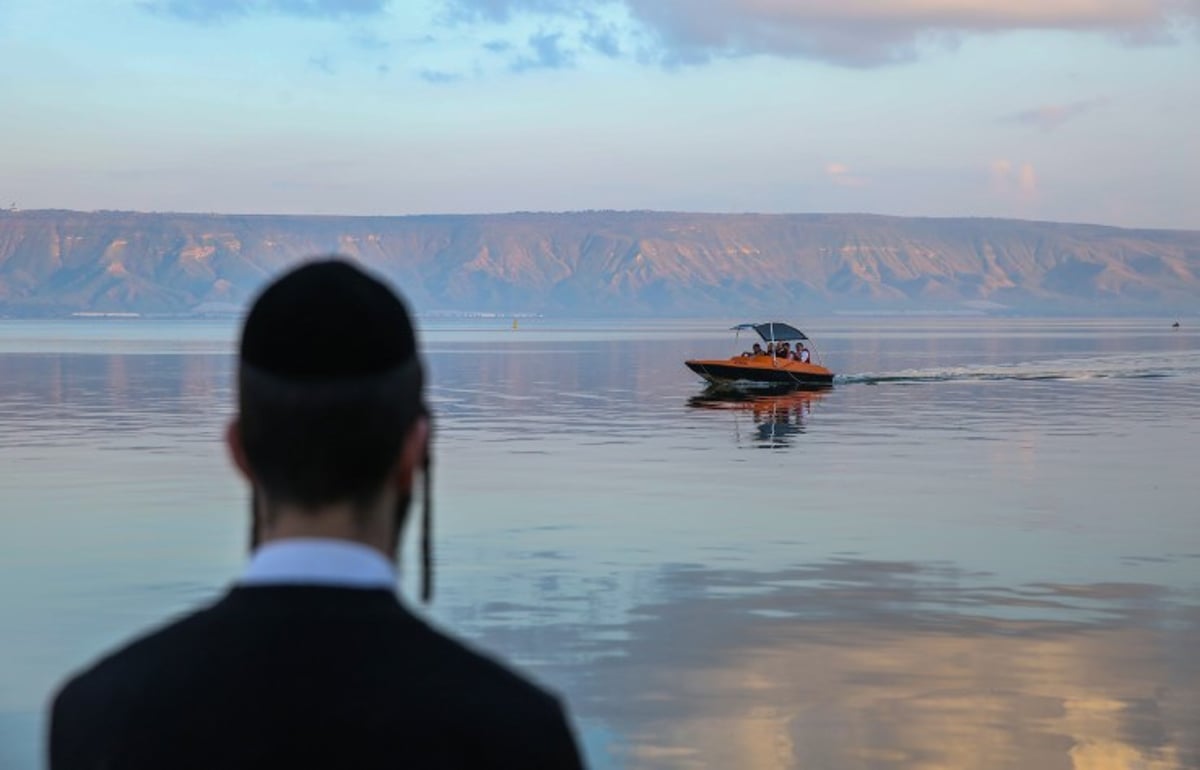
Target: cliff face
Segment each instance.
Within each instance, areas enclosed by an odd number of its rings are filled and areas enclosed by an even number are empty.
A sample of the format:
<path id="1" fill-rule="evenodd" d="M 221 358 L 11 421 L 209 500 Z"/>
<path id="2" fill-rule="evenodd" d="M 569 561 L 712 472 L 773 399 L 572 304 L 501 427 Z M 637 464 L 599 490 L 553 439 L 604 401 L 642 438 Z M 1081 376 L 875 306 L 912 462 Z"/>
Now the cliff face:
<path id="1" fill-rule="evenodd" d="M 638 212 L 386 217 L 249 216 L 50 211 L 0 212 L 0 316 L 51 316 L 83 311 L 181 314 L 241 308 L 273 273 L 309 256 L 336 253 L 359 260 L 394 280 L 418 310 L 533 312 L 568 315 L 751 315 L 853 309 L 953 309 L 1003 306 L 1013 311 L 1103 313 L 1194 310 L 1200 303 L 1200 231 L 1123 230 L 1099 226 L 984 219 L 922 219 L 856 215 L 728 215 Z"/>

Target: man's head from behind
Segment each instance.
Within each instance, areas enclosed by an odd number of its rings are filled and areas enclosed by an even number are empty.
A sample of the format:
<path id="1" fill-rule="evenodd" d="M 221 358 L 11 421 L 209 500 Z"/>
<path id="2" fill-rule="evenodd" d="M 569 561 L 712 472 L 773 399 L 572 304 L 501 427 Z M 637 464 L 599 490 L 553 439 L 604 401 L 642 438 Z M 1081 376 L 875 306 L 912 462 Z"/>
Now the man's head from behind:
<path id="1" fill-rule="evenodd" d="M 290 516 L 292 534 L 310 524 L 318 535 L 334 511 L 367 527 L 382 502 L 390 498 L 398 510 L 406 508 L 414 474 L 424 460 L 427 423 L 423 397 L 423 373 L 411 320 L 402 302 L 389 288 L 346 261 L 330 260 L 308 263 L 280 277 L 257 298 L 245 322 L 240 346 L 238 416 L 228 435 L 233 458 L 255 488 L 257 535 L 270 534 L 278 516 Z M 401 520 L 389 521 L 397 538 Z"/>

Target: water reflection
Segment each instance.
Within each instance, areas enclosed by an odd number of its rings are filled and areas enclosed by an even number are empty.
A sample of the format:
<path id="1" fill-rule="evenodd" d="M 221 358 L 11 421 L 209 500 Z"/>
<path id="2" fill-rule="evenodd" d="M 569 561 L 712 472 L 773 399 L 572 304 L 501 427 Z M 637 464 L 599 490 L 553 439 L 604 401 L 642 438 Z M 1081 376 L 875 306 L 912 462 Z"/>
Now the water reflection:
<path id="1" fill-rule="evenodd" d="M 696 408 L 728 411 L 735 415 L 734 428 L 736 444 L 760 448 L 780 448 L 790 446 L 793 437 L 804 433 L 813 408 L 828 392 L 830 388 L 796 389 L 748 392 L 735 389 L 710 386 L 701 393 L 688 399 L 688 405 Z M 735 417 L 746 415 L 752 423 L 743 430 L 742 420 Z"/>
<path id="2" fill-rule="evenodd" d="M 217 354 L 169 355 L 122 354 L 92 355 L 54 354 L 8 354 L 1 357 L 3 375 L 0 379 L 0 439 L 13 450 L 38 444 L 78 447 L 94 443 L 97 448 L 123 448 L 122 437 L 163 438 L 162 450 L 175 448 L 181 436 L 166 433 L 173 429 L 193 429 L 196 441 L 213 441 L 212 426 L 229 414 L 233 400 L 231 357 Z"/>
<path id="3" fill-rule="evenodd" d="M 711 338 L 604 333 L 435 333 L 426 349 L 437 422 L 438 622 L 516 662 L 567 697 L 595 768 L 999 767 L 1102 769 L 1200 767 L 1200 630 L 1200 555 L 1191 457 L 1200 438 L 1200 334 L 1111 329 L 992 328 L 956 322 L 823 333 L 822 353 L 844 372 L 874 375 L 824 391 L 741 398 L 704 392 L 681 360 L 711 348 Z M 140 325 L 150 340 L 95 340 L 93 326 L 54 326 L 52 344 L 10 336 L 0 327 L 0 583 L 8 621 L 0 630 L 8 665 L 0 674 L 0 767 L 36 768 L 44 697 L 65 672 L 127 635 L 220 590 L 243 562 L 245 491 L 232 472 L 219 439 L 233 402 L 230 342 Z"/>
<path id="4" fill-rule="evenodd" d="M 873 561 L 847 558 L 772 572 L 712 569 L 698 565 L 673 565 L 658 576 L 662 600 L 633 607 L 630 622 L 606 628 L 563 626 L 532 632 L 577 655 L 589 647 L 597 653 L 573 688 L 576 711 L 624 737 L 611 758 L 615 766 L 646 768 L 736 768 L 770 770 L 805 767 L 888 768 L 1072 768 L 1082 770 L 1191 768 L 1199 765 L 1200 665 L 1192 652 L 1200 641 L 1200 607 L 1161 587 L 1127 583 L 1025 585 L 1015 589 L 988 583 L 990 576 L 947 565 Z M 529 630 L 519 624 L 488 631 L 512 644 Z"/>

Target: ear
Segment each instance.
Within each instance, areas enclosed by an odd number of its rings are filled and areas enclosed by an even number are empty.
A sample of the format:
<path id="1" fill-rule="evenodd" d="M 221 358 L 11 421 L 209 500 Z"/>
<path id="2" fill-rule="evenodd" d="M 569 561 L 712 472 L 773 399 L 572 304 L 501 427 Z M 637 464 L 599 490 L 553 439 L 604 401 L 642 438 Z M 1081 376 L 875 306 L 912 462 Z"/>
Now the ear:
<path id="1" fill-rule="evenodd" d="M 429 432 L 429 421 L 426 416 L 418 417 L 402 444 L 401 451 L 394 469 L 394 479 L 402 493 L 407 494 L 411 493 L 413 485 L 413 480 L 416 470 L 423 466 L 428 449 Z"/>
<path id="2" fill-rule="evenodd" d="M 234 464 L 245 479 L 253 485 L 254 477 L 248 462 L 241 436 L 239 419 L 235 418 L 227 426 L 225 433 L 225 441 L 227 449 Z"/>

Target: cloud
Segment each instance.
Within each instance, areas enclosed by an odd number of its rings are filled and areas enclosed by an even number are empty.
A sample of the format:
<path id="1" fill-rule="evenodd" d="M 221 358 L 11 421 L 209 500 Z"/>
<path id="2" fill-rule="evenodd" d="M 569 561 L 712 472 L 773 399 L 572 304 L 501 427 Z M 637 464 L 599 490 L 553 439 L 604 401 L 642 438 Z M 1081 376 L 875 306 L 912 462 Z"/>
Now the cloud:
<path id="1" fill-rule="evenodd" d="M 583 0 L 442 0 L 440 18 L 445 23 L 465 23 L 484 22 L 505 23 L 519 15 L 570 16 L 585 15 L 589 13 L 588 6 L 610 3 L 615 0 L 598 0 L 594 3 Z"/>
<path id="2" fill-rule="evenodd" d="M 842 163 L 836 162 L 832 162 L 827 164 L 825 169 L 826 175 L 830 182 L 837 186 L 844 187 L 861 187 L 865 186 L 870 182 L 867 178 L 862 176 L 853 174 L 848 166 Z"/>
<path id="3" fill-rule="evenodd" d="M 653 61 L 666 66 L 704 63 L 714 59 L 758 55 L 818 59 L 845 66 L 868 67 L 915 59 L 926 47 L 953 45 L 968 35 L 1027 30 L 1060 30 L 1112 34 L 1130 44 L 1172 40 L 1182 19 L 1200 28 L 1200 2 L 1193 0 L 878 0 L 443 0 L 440 18 L 449 23 L 508 23 L 520 17 L 567 19 L 584 24 L 584 40 L 597 38 L 604 18 L 620 17 L 624 42 L 642 38 L 653 40 Z M 606 45 L 599 52 L 641 50 L 641 46 L 623 45 L 612 29 L 604 31 Z"/>
<path id="4" fill-rule="evenodd" d="M 1066 30 L 1126 33 L 1167 27 L 1179 12 L 1197 13 L 1194 5 L 1183 5 L 1177 0 L 916 0 L 708 0 L 698 9 L 694 0 L 625 0 L 634 16 L 658 34 L 667 53 L 685 61 L 704 61 L 715 57 L 762 54 L 823 59 L 846 66 L 872 66 L 915 58 L 923 45 L 953 43 L 965 35 L 1022 30 Z"/>
<path id="5" fill-rule="evenodd" d="M 616 29 L 610 27 L 606 29 L 593 29 L 585 30 L 581 36 L 582 43 L 595 52 L 610 58 L 618 58 L 622 52 L 619 33 Z"/>
<path id="6" fill-rule="evenodd" d="M 1008 191 L 1009 183 L 1011 178 L 1013 166 L 1012 162 L 1006 159 L 996 159 L 990 162 L 989 167 L 990 177 L 993 190 L 999 193 L 1004 193 Z"/>
<path id="7" fill-rule="evenodd" d="M 308 65 L 327 75 L 332 75 L 336 74 L 335 66 L 331 57 L 327 54 L 322 54 L 313 56 L 308 59 Z"/>
<path id="8" fill-rule="evenodd" d="M 1022 197 L 1027 198 L 1033 198 L 1037 193 L 1037 179 L 1034 167 L 1031 163 L 1025 162 L 1019 167 L 1017 178 L 1018 190 Z"/>
<path id="9" fill-rule="evenodd" d="M 203 23 L 216 23 L 256 15 L 275 15 L 314 18 L 328 18 L 363 17 L 376 15 L 383 12 L 390 0 L 147 0 L 139 5 L 148 12 L 185 21 Z"/>
<path id="10" fill-rule="evenodd" d="M 384 38 L 366 29 L 362 29 L 357 31 L 351 35 L 350 40 L 351 44 L 361 50 L 369 52 L 385 52 L 391 48 L 391 43 Z"/>
<path id="11" fill-rule="evenodd" d="M 438 85 L 443 85 L 457 82 L 462 80 L 464 76 L 459 73 L 428 69 L 423 69 L 417 73 L 420 78 L 430 83 Z"/>
<path id="12" fill-rule="evenodd" d="M 1028 201 L 1038 195 L 1038 182 L 1035 168 L 1032 163 L 1026 161 L 1018 165 L 1007 159 L 995 159 L 989 163 L 989 173 L 993 192 L 1002 196 L 1015 196 Z"/>
<path id="13" fill-rule="evenodd" d="M 1002 121 L 1019 123 L 1036 127 L 1044 131 L 1050 131 L 1060 126 L 1070 120 L 1105 104 L 1108 100 L 1101 98 L 1097 98 L 1062 104 L 1051 104 L 1038 106 L 1002 117 Z"/>
<path id="14" fill-rule="evenodd" d="M 573 52 L 563 48 L 561 44 L 563 33 L 540 32 L 529 37 L 528 42 L 529 55 L 522 55 L 511 63 L 510 68 L 515 72 L 522 72 L 535 69 L 561 69 L 573 66 L 575 57 Z"/>

